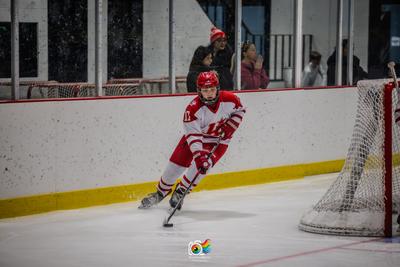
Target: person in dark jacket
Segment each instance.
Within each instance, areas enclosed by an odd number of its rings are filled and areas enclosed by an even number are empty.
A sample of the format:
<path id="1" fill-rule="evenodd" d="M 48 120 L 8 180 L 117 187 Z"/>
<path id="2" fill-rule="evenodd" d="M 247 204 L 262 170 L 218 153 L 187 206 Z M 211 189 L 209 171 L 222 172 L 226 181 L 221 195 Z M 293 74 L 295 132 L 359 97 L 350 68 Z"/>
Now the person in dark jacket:
<path id="1" fill-rule="evenodd" d="M 368 79 L 368 73 L 364 71 L 360 64 L 360 60 L 357 56 L 353 55 L 353 85 L 356 85 L 359 80 Z M 327 74 L 327 85 L 336 85 L 335 79 L 336 73 L 336 49 L 328 59 L 327 63 L 328 67 Z M 348 40 L 344 39 L 342 42 L 342 84 L 348 84 L 347 75 L 347 70 Z"/>
<path id="2" fill-rule="evenodd" d="M 189 68 L 189 72 L 188 73 L 186 82 L 187 86 L 187 91 L 190 92 L 197 92 L 197 88 L 196 83 L 198 76 L 200 72 L 207 72 L 212 70 L 212 66 L 211 68 L 210 65 L 212 62 L 212 50 L 208 47 L 203 46 L 199 46 L 195 51 Z"/>
<path id="3" fill-rule="evenodd" d="M 233 77 L 231 71 L 230 72 L 231 66 L 231 60 L 233 53 L 231 47 L 227 43 L 226 33 L 215 27 L 211 29 L 210 39 L 210 43 L 209 47 L 212 51 L 213 59 L 211 66 L 215 69 L 219 76 L 221 90 L 233 90 Z"/>

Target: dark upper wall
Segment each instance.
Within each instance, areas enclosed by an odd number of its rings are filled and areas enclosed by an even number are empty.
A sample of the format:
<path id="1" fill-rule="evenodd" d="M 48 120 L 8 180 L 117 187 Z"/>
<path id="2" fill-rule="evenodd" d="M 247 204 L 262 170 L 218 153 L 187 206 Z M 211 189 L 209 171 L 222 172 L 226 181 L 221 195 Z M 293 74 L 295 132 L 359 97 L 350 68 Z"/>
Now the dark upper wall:
<path id="1" fill-rule="evenodd" d="M 21 78 L 26 77 L 38 77 L 38 37 L 37 35 L 38 31 L 38 27 L 37 23 L 29 23 L 19 22 L 19 64 L 20 72 L 19 74 Z M 11 78 L 11 22 L 0 22 L 0 78 Z"/>
<path id="2" fill-rule="evenodd" d="M 88 11 L 87 1 L 59 0 L 48 0 L 48 36 L 49 58 L 49 80 L 56 80 L 62 82 L 87 82 L 87 77 L 88 46 L 87 43 L 87 9 Z"/>
<path id="3" fill-rule="evenodd" d="M 49 79 L 65 82 L 86 82 L 88 79 L 87 67 L 88 61 L 88 8 L 87 1 L 57 0 L 48 0 L 48 6 L 49 28 Z M 127 1 L 109 0 L 108 3 L 107 48 L 108 60 L 107 59 L 108 78 L 142 77 L 142 63 L 143 53 L 142 49 L 143 37 L 142 33 L 143 25 L 143 0 Z"/>
<path id="4" fill-rule="evenodd" d="M 142 77 L 142 66 L 143 54 L 142 50 L 143 46 L 143 0 L 127 1 L 108 0 L 108 78 L 121 78 Z"/>

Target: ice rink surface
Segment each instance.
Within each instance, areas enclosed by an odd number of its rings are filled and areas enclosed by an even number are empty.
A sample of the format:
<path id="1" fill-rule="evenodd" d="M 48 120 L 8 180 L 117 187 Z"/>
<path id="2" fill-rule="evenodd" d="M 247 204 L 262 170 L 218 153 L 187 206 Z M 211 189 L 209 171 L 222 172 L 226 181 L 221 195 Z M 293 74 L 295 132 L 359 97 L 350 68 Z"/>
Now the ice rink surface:
<path id="1" fill-rule="evenodd" d="M 297 226 L 303 212 L 318 201 L 335 178 L 337 174 L 329 174 L 292 181 L 214 191 L 206 191 L 190 194 L 185 201 L 183 210 L 171 219 L 174 224 L 173 228 L 162 228 L 162 222 L 167 213 L 168 201 L 164 200 L 162 204 L 152 210 L 137 210 L 139 202 L 135 202 L 67 211 L 61 211 L 38 215 L 0 220 L 0 267 L 64 267 L 83 266 L 87 267 L 110 266 L 292 266 L 350 266 L 381 266 L 400 266 L 400 240 L 398 236 L 390 239 L 378 238 L 342 237 L 313 234 L 300 231 Z M 188 244 L 197 240 L 202 242 L 210 238 L 210 253 L 203 255 L 189 255 Z"/>

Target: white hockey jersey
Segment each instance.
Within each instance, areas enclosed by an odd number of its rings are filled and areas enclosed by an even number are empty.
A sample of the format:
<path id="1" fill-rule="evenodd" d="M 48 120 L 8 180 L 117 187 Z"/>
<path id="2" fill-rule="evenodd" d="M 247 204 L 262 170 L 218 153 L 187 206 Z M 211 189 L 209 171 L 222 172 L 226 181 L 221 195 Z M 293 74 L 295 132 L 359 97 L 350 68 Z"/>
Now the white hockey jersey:
<path id="1" fill-rule="evenodd" d="M 203 143 L 214 143 L 221 133 L 220 128 L 228 119 L 234 120 L 238 124 L 240 124 L 243 118 L 246 109 L 243 107 L 239 98 L 231 92 L 227 91 L 220 91 L 218 100 L 214 105 L 210 106 L 205 105 L 200 99 L 200 97 L 196 97 L 187 107 L 185 111 L 183 120 L 186 139 L 193 154 L 198 151 L 203 149 Z M 221 143 L 228 144 L 230 140 L 222 140 Z"/>

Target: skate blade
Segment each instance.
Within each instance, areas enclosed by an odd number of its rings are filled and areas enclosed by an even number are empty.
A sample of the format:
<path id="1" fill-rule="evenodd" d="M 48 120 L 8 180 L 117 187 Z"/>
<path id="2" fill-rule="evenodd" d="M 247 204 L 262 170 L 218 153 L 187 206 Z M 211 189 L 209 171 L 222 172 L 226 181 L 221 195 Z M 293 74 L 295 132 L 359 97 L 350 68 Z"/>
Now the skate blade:
<path id="1" fill-rule="evenodd" d="M 148 209 L 152 207 L 150 206 L 145 206 L 142 204 L 138 206 L 138 209 Z"/>

